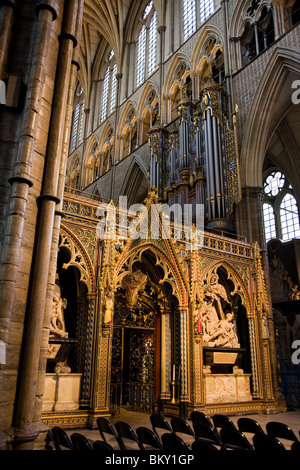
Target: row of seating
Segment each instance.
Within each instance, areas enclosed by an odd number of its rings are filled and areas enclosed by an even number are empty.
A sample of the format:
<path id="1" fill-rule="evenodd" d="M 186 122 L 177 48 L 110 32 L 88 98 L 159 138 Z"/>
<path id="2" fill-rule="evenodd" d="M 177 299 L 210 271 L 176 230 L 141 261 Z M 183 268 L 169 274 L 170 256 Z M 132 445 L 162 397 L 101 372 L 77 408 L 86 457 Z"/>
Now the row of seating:
<path id="1" fill-rule="evenodd" d="M 92 442 L 83 435 L 75 431 L 70 437 L 62 428 L 56 427 L 49 430 L 46 442 L 46 448 L 50 449 L 51 445 L 58 450 L 66 449 L 75 450 L 95 450 L 105 452 L 110 452 L 116 450 L 156 450 L 171 453 L 183 453 L 191 450 L 195 453 L 202 452 L 236 450 L 281 451 L 287 450 L 280 439 L 291 441 L 291 450 L 299 452 L 300 448 L 300 441 L 291 428 L 283 423 L 271 421 L 267 423 L 265 433 L 257 421 L 246 417 L 239 418 L 236 426 L 228 416 L 220 415 L 215 415 L 210 418 L 202 412 L 194 411 L 191 415 L 191 425 L 187 420 L 177 417 L 171 418 L 170 423 L 161 413 L 151 413 L 150 418 L 151 427 L 140 426 L 135 430 L 127 422 L 119 421 L 114 425 L 107 418 L 101 417 L 96 420 L 101 439 Z"/>

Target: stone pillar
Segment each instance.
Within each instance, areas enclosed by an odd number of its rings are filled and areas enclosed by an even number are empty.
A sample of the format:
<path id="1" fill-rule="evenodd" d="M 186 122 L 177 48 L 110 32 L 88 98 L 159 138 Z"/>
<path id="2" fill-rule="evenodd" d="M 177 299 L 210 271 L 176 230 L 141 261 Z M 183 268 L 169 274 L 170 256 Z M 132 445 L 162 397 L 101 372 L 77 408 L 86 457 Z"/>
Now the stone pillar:
<path id="1" fill-rule="evenodd" d="M 56 204 L 60 202 L 58 195 L 58 186 L 60 165 L 64 134 L 64 126 L 71 69 L 71 64 L 73 49 L 77 44 L 75 35 L 78 3 L 74 0 L 70 0 L 65 2 L 64 23 L 61 36 L 59 37 L 60 45 L 55 93 L 54 97 L 44 173 L 44 184 L 38 201 L 39 207 L 39 225 L 35 247 L 34 262 L 32 268 L 31 282 L 29 290 L 29 300 L 27 308 L 27 324 L 24 332 L 23 347 L 23 358 L 19 374 L 20 378 L 18 392 L 16 398 L 14 448 L 19 449 L 32 449 L 33 441 L 38 435 L 33 427 L 34 409 L 40 352 L 48 283 L 48 274 L 50 266 L 50 261 Z"/>
<path id="2" fill-rule="evenodd" d="M 10 399 L 6 400 L 5 409 L 13 408 L 13 404 L 15 393 L 15 372 L 13 364 L 17 367 L 19 362 L 19 349 L 22 333 L 21 326 L 25 312 L 25 306 L 16 309 L 16 291 L 18 287 L 18 277 L 20 266 L 20 254 L 26 252 L 28 258 L 22 260 L 23 265 L 31 265 L 31 253 L 29 240 L 24 241 L 29 249 L 22 249 L 23 237 L 34 232 L 36 221 L 36 212 L 31 209 L 29 218 L 29 188 L 33 187 L 32 174 L 32 169 L 38 132 L 49 125 L 50 116 L 43 116 L 43 123 L 41 124 L 41 113 L 46 73 L 49 73 L 48 62 L 49 56 L 55 56 L 51 47 L 51 34 L 53 22 L 57 19 L 57 1 L 49 2 L 40 2 L 36 9 L 37 20 L 35 31 L 36 38 L 35 45 L 30 58 L 31 69 L 28 75 L 28 85 L 26 99 L 22 116 L 22 126 L 19 136 L 19 143 L 17 149 L 14 170 L 9 181 L 11 185 L 11 200 L 7 215 L 5 236 L 2 242 L 0 285 L 0 296 L 2 300 L 2 305 L 0 319 L 0 338 L 5 344 L 10 343 L 8 347 L 9 352 L 7 366 L 1 370 L 1 387 L 11 390 Z M 39 181 L 37 176 L 35 185 L 39 187 Z M 47 97 L 51 106 L 52 96 Z M 24 228 L 27 219 L 27 232 Z M 5 397 L 4 389 L 0 396 Z M 22 281 L 26 283 L 24 274 Z M 27 297 L 23 297 L 24 305 Z M 28 223 L 34 228 L 28 228 Z M 14 311 L 18 312 L 14 318 Z M 21 269 L 22 273 L 26 271 L 25 269 Z"/>
<path id="3" fill-rule="evenodd" d="M 53 296 L 53 285 L 54 287 L 57 268 L 57 258 L 61 218 L 63 215 L 62 210 L 65 181 L 66 168 L 70 141 L 70 132 L 72 119 L 73 103 L 78 69 L 79 67 L 78 63 L 79 45 L 74 50 L 71 71 L 70 83 L 68 95 L 68 99 L 65 118 L 65 124 L 64 137 L 62 149 L 62 156 L 60 164 L 60 172 L 58 184 L 58 198 L 61 200 L 57 207 L 55 214 L 52 242 L 52 247 L 50 260 L 48 284 L 47 301 L 45 309 L 45 313 L 43 329 L 43 335 L 41 345 L 38 385 L 34 420 L 36 423 L 35 428 L 41 428 L 40 418 L 42 411 L 42 398 L 44 390 L 45 376 L 47 361 L 49 334 L 49 327 L 51 316 L 51 311 Z M 76 33 L 77 44 L 79 44 L 81 31 L 83 8 L 83 0 L 80 1 L 77 18 Z"/>
<path id="4" fill-rule="evenodd" d="M 0 80 L 6 79 L 5 67 L 6 69 L 6 64 L 10 43 L 12 28 L 13 23 L 16 9 L 16 0 L 9 1 L 0 1 L 0 42 L 1 46 L 0 51 Z"/>

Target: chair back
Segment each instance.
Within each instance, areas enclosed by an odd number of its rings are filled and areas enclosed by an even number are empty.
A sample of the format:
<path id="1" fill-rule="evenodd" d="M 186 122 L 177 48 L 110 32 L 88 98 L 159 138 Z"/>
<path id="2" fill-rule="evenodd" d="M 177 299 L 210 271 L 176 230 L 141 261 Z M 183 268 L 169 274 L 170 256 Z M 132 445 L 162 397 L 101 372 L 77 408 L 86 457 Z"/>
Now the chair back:
<path id="1" fill-rule="evenodd" d="M 229 427 L 227 428 L 221 428 L 220 433 L 221 440 L 223 444 L 226 448 L 238 450 L 253 450 L 253 447 L 243 433 L 237 429 L 234 429 Z"/>
<path id="2" fill-rule="evenodd" d="M 102 452 L 103 454 L 107 453 L 114 452 L 114 450 L 112 446 L 106 442 L 98 440 L 93 442 L 93 450 Z"/>
<path id="3" fill-rule="evenodd" d="M 141 426 L 136 429 L 136 433 L 140 443 L 142 446 L 144 451 L 145 450 L 149 450 L 149 447 L 153 449 L 160 450 L 162 450 L 162 444 L 159 439 L 157 435 L 155 434 L 153 430 L 146 427 Z"/>
<path id="4" fill-rule="evenodd" d="M 162 442 L 163 450 L 164 451 L 168 453 L 179 453 L 188 451 L 189 449 L 185 442 L 180 437 L 175 434 L 169 433 L 164 433 L 161 438 Z"/>
<path id="5" fill-rule="evenodd" d="M 189 435 L 195 437 L 195 434 L 192 428 L 186 420 L 182 418 L 178 417 L 175 417 L 171 419 L 171 426 L 174 433 L 180 433 Z"/>
<path id="6" fill-rule="evenodd" d="M 231 428 L 236 429 L 236 427 L 233 422 L 228 416 L 219 414 L 216 414 L 212 416 L 212 420 L 216 428 L 222 428 L 226 427 L 227 428 Z"/>
<path id="7" fill-rule="evenodd" d="M 56 443 L 56 449 L 59 450 L 73 450 L 73 445 L 70 438 L 64 429 L 59 427 L 60 426 L 55 426 L 52 430 L 52 434 Z"/>
<path id="8" fill-rule="evenodd" d="M 109 444 L 112 442 L 108 442 L 108 440 L 106 436 L 106 434 L 113 436 L 121 450 L 125 450 L 116 430 L 113 425 L 107 418 L 103 417 L 99 417 L 98 419 L 97 417 L 97 424 L 101 437 L 103 441 Z"/>
<path id="9" fill-rule="evenodd" d="M 57 445 L 53 434 L 51 429 L 48 429 L 47 434 L 45 440 L 45 450 L 50 451 L 55 449 L 58 450 L 57 447 Z"/>
<path id="10" fill-rule="evenodd" d="M 266 428 L 267 434 L 273 437 L 280 438 L 293 441 L 297 443 L 298 439 L 293 430 L 287 425 L 283 423 L 279 422 L 273 422 L 271 421 L 266 424 Z"/>
<path id="11" fill-rule="evenodd" d="M 219 434 L 217 430 L 216 429 L 206 425 L 207 424 L 195 423 L 194 428 L 196 439 L 199 438 L 213 444 L 218 445 L 222 445 L 221 439 Z"/>
<path id="12" fill-rule="evenodd" d="M 115 426 L 119 438 L 123 445 L 126 450 L 134 450 L 131 444 L 135 444 L 134 448 L 138 447 L 140 451 L 144 449 L 143 448 L 133 428 L 127 423 L 122 421 L 118 421 Z M 128 446 L 128 443 L 124 440 L 130 440 L 131 442 Z"/>
<path id="13" fill-rule="evenodd" d="M 286 450 L 283 444 L 276 438 L 266 434 L 255 434 L 253 437 L 254 448 L 256 452 L 257 451 L 268 452 L 273 451 L 277 452 L 286 451 Z"/>
<path id="14" fill-rule="evenodd" d="M 73 445 L 73 449 L 76 451 L 89 451 L 93 450 L 93 448 L 92 444 L 89 439 L 85 436 L 79 433 L 74 433 L 70 436 Z"/>
<path id="15" fill-rule="evenodd" d="M 172 428 L 168 421 L 167 420 L 162 414 L 153 412 L 150 416 L 150 420 L 152 427 L 154 431 L 158 428 L 161 429 L 166 430 L 170 432 L 172 432 Z"/>
<path id="16" fill-rule="evenodd" d="M 241 432 L 255 434 L 262 433 L 260 434 L 265 434 L 260 424 L 255 420 L 250 418 L 244 417 L 238 419 L 237 424 L 238 428 Z"/>
<path id="17" fill-rule="evenodd" d="M 213 427 L 213 424 L 209 417 L 204 413 L 202 412 L 196 411 L 192 411 L 191 414 L 191 419 L 194 427 L 194 424 L 198 424 L 198 423 L 207 425 L 208 426 Z"/>
<path id="18" fill-rule="evenodd" d="M 193 442 L 192 447 L 192 449 L 193 453 L 198 454 L 202 456 L 206 454 L 207 453 L 216 451 L 221 450 L 213 444 L 209 442 L 206 442 L 202 440 L 197 439 Z"/>

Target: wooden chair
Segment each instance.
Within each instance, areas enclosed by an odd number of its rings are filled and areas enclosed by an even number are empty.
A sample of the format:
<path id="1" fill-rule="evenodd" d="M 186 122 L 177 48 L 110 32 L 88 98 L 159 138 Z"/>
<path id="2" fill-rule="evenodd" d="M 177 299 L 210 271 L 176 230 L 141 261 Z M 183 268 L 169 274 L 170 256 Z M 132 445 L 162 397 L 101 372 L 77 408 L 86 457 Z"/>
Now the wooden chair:
<path id="1" fill-rule="evenodd" d="M 175 434 L 171 433 L 164 433 L 162 436 L 161 440 L 162 440 L 163 451 L 169 453 L 173 454 L 184 453 L 190 450 L 189 449 L 189 448 L 185 442 L 180 437 Z"/>
<path id="2" fill-rule="evenodd" d="M 118 436 L 122 445 L 125 450 L 143 450 L 143 447 L 140 442 L 133 428 L 127 423 L 122 421 L 118 421 L 115 426 Z"/>
<path id="3" fill-rule="evenodd" d="M 98 440 L 93 442 L 93 450 L 95 451 L 102 452 L 102 454 L 111 453 L 109 452 L 114 452 L 115 450 L 111 445 L 104 441 L 103 441 Z"/>
<path id="4" fill-rule="evenodd" d="M 207 442 L 204 441 L 200 439 L 197 439 L 193 442 L 192 447 L 192 451 L 197 455 L 202 456 L 208 453 L 218 451 L 220 450 L 220 448 L 211 443 Z"/>
<path id="5" fill-rule="evenodd" d="M 233 422 L 228 416 L 219 414 L 216 414 L 212 416 L 212 420 L 215 428 L 229 428 L 236 429 L 236 427 Z"/>
<path id="6" fill-rule="evenodd" d="M 296 442 L 300 441 L 292 429 L 287 425 L 283 423 L 279 422 L 273 422 L 271 421 L 266 424 L 266 430 L 268 435 L 276 438 L 283 439 L 295 442 Z"/>
<path id="7" fill-rule="evenodd" d="M 211 427 L 215 427 L 214 426 L 212 422 L 208 416 L 205 413 L 197 411 L 193 411 L 192 413 L 191 411 L 191 418 L 193 426 L 195 425 L 193 424 L 204 424 Z"/>
<path id="8" fill-rule="evenodd" d="M 55 441 L 57 450 L 73 450 L 73 446 L 72 442 L 70 438 L 67 434 L 65 430 L 58 426 L 54 426 L 51 431 Z"/>
<path id="9" fill-rule="evenodd" d="M 243 433 L 237 429 L 236 429 L 229 427 L 228 428 L 224 427 L 225 428 L 221 428 L 220 433 L 221 440 L 226 449 L 237 450 L 254 450 L 253 447 Z"/>
<path id="10" fill-rule="evenodd" d="M 140 443 L 142 446 L 144 451 L 145 450 L 162 450 L 162 444 L 156 433 L 153 430 L 146 427 L 141 426 L 136 429 L 136 433 Z"/>
<path id="11" fill-rule="evenodd" d="M 218 432 L 215 428 L 205 425 L 207 424 L 196 423 L 194 427 L 195 435 L 196 436 L 196 440 L 200 439 L 202 441 L 212 444 L 221 448 L 222 446 L 222 442 L 220 436 Z"/>
<path id="12" fill-rule="evenodd" d="M 73 445 L 73 449 L 76 451 L 91 451 L 93 450 L 93 446 L 90 440 L 85 436 L 79 433 L 74 432 L 70 437 Z"/>
<path id="13" fill-rule="evenodd" d="M 160 439 L 161 435 L 167 431 L 171 433 L 173 432 L 172 428 L 168 421 L 167 420 L 162 414 L 153 412 L 150 416 L 150 420 L 152 427 L 153 430 Z M 158 431 L 160 430 L 161 432 Z"/>
<path id="14" fill-rule="evenodd" d="M 270 452 L 279 452 L 286 451 L 286 450 L 284 446 L 278 439 L 266 434 L 256 434 L 253 436 L 254 450 L 256 451 L 265 452 L 263 453 Z"/>
<path id="15" fill-rule="evenodd" d="M 113 425 L 107 418 L 103 417 L 99 417 L 98 419 L 97 417 L 97 424 L 102 440 L 110 445 L 116 450 L 125 450 L 116 430 Z M 113 438 L 109 440 L 107 437 L 107 434 Z"/>

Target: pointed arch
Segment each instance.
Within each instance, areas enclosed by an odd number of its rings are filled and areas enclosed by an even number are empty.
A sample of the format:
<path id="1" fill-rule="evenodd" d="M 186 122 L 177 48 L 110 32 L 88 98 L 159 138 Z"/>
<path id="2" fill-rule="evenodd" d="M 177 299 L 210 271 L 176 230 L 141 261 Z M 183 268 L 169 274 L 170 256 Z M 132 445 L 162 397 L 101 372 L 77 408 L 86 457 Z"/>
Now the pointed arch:
<path id="1" fill-rule="evenodd" d="M 248 315 L 252 314 L 252 303 L 249 291 L 243 279 L 233 265 L 226 261 L 216 261 L 207 267 L 207 269 L 203 272 L 202 279 L 202 284 L 214 273 L 220 268 L 222 268 L 226 271 L 228 280 L 232 281 L 234 285 L 234 291 L 230 293 L 233 295 L 237 294 L 241 297 L 242 303 L 246 309 Z"/>
<path id="2" fill-rule="evenodd" d="M 210 24 L 204 26 L 201 30 L 201 32 L 195 45 L 192 54 L 191 58 L 192 70 L 197 71 L 201 62 L 202 57 L 206 55 L 205 47 L 211 39 L 216 39 L 216 45 L 215 47 L 219 48 L 220 44 L 223 49 L 224 47 L 224 41 L 223 36 L 220 30 L 215 26 Z"/>
<path id="3" fill-rule="evenodd" d="M 69 251 L 70 257 L 70 261 L 66 264 L 63 265 L 63 269 L 68 269 L 71 265 L 79 269 L 80 275 L 80 280 L 86 285 L 89 295 L 95 291 L 95 273 L 92 262 L 89 255 L 84 247 L 80 241 L 67 227 L 62 224 L 60 231 L 60 240 L 59 249 L 64 248 Z"/>
<path id="4" fill-rule="evenodd" d="M 262 187 L 263 164 L 269 141 L 279 123 L 293 105 L 291 97 L 292 93 L 291 85 L 293 80 L 297 78 L 300 74 L 300 53 L 287 48 L 276 48 L 270 58 L 256 91 L 244 130 L 240 158 L 241 179 L 243 185 L 247 186 Z M 299 161 L 294 163 L 299 165 Z"/>
<path id="5" fill-rule="evenodd" d="M 148 176 L 147 169 L 144 165 L 142 161 L 136 156 L 134 156 L 128 169 L 126 174 L 122 188 L 120 194 L 128 197 L 128 205 L 131 205 L 135 203 L 141 203 L 145 198 L 147 194 L 149 185 L 148 182 Z"/>
<path id="6" fill-rule="evenodd" d="M 95 154 L 94 156 L 95 150 L 98 146 L 98 139 L 94 133 L 90 138 L 87 145 L 84 155 L 83 160 L 83 166 L 81 186 L 84 187 L 92 183 L 94 170 L 96 159 Z"/>
<path id="7" fill-rule="evenodd" d="M 172 293 L 177 299 L 180 306 L 188 306 L 188 286 L 178 267 L 178 262 L 177 257 L 170 246 L 168 246 L 168 242 L 166 240 L 165 242 L 166 253 L 163 249 L 152 242 L 146 242 L 139 246 L 129 247 L 126 253 L 118 263 L 116 270 L 116 289 L 121 284 L 122 280 L 132 269 L 132 265 L 137 261 L 141 261 L 142 254 L 149 251 L 155 256 L 156 261 L 155 265 L 160 267 L 164 273 L 164 278 L 159 282 L 163 283 L 165 282 L 169 283 L 172 289 Z"/>

